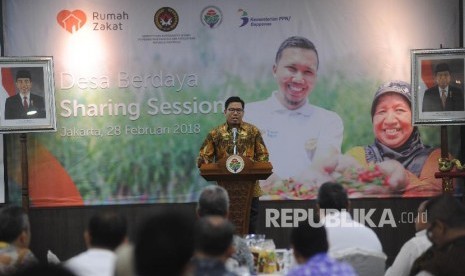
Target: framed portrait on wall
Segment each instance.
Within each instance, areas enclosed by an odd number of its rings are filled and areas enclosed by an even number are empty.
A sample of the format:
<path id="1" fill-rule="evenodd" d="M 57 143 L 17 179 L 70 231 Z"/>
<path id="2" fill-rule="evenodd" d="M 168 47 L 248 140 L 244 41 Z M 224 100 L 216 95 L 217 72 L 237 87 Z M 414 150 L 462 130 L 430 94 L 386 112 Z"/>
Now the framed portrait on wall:
<path id="1" fill-rule="evenodd" d="M 23 133 L 30 132 L 39 132 L 56 131 L 55 88 L 54 84 L 53 63 L 52 57 L 0 57 L 0 104 L 1 108 L 0 117 L 0 133 L 6 133 L 19 132 Z"/>
<path id="2" fill-rule="evenodd" d="M 464 76 L 465 66 L 465 49 L 434 49 L 424 50 L 417 49 L 411 50 L 412 106 L 413 125 L 458 125 L 465 124 Z"/>

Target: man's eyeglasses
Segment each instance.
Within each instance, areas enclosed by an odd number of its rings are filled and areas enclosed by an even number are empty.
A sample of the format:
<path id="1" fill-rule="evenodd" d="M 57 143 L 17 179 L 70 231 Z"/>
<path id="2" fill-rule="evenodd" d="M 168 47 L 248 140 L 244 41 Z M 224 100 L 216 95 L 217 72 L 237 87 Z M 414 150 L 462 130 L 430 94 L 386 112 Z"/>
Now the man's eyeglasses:
<path id="1" fill-rule="evenodd" d="M 243 112 L 244 110 L 240 108 L 228 108 L 227 110 L 232 113 L 236 112 L 237 113 L 239 114 Z"/>

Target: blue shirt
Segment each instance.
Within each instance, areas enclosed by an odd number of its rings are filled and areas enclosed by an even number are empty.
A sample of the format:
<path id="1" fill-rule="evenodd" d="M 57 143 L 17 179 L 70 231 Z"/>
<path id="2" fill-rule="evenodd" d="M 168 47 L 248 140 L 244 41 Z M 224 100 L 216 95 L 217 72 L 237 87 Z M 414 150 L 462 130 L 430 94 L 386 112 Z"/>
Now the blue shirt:
<path id="1" fill-rule="evenodd" d="M 357 275 L 354 270 L 349 264 L 337 261 L 329 257 L 327 253 L 319 253 L 310 258 L 306 263 L 296 267 L 287 274 L 289 276 L 338 276 L 355 276 Z"/>

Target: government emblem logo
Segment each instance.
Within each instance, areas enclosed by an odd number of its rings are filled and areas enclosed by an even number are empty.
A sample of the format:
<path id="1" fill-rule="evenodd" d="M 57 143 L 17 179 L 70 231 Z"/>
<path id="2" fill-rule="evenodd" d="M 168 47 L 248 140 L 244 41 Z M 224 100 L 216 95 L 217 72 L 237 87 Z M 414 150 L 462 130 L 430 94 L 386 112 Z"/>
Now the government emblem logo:
<path id="1" fill-rule="evenodd" d="M 204 8 L 201 13 L 201 22 L 205 25 L 211 27 L 209 28 L 214 28 L 218 27 L 221 23 L 223 18 L 222 13 L 220 9 L 214 6 L 209 6 L 205 8 Z"/>
<path id="2" fill-rule="evenodd" d="M 179 17 L 177 13 L 173 8 L 167 7 L 163 7 L 156 11 L 156 12 L 154 16 L 154 23 L 156 27 L 160 30 L 164 32 L 169 32 L 175 29 L 177 26 L 179 22 Z"/>
<path id="3" fill-rule="evenodd" d="M 238 155 L 232 155 L 228 157 L 226 161 L 226 167 L 229 172 L 234 173 L 234 174 L 239 173 L 244 169 L 245 163 L 242 157 Z"/>

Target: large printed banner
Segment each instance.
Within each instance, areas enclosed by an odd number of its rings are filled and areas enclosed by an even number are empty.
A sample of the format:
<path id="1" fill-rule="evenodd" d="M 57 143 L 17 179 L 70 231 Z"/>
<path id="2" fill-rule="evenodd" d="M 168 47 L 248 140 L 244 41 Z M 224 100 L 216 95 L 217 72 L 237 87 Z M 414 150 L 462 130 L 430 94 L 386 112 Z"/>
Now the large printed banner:
<path id="1" fill-rule="evenodd" d="M 196 164 L 199 149 L 209 130 L 224 122 L 224 99 L 236 94 L 246 101 L 245 118 L 258 125 L 269 148 L 275 174 L 261 184 L 265 194 L 261 199 L 314 199 L 318 185 L 325 181 L 345 179 L 352 196 L 408 196 L 423 195 L 408 188 L 413 182 L 404 182 L 397 187 L 391 181 L 395 175 L 370 165 L 360 169 L 341 169 L 333 163 L 345 159 L 342 155 L 354 147 L 374 144 L 375 135 L 370 112 L 374 95 L 379 85 L 387 81 L 396 80 L 410 82 L 410 49 L 457 47 L 459 43 L 459 1 L 425 0 L 401 1 L 330 0 L 324 1 L 295 0 L 284 4 L 280 0 L 234 1 L 173 1 L 75 0 L 5 0 L 3 12 L 6 56 L 53 56 L 54 64 L 56 113 L 58 129 L 56 133 L 28 133 L 29 174 L 31 206 L 56 206 L 196 201 L 199 192 L 207 183 L 199 174 Z M 318 52 L 317 84 L 309 93 L 310 110 L 328 110 L 341 119 L 339 125 L 309 114 L 282 111 L 287 117 L 272 120 L 261 105 L 252 102 L 273 100 L 280 91 L 279 76 L 273 69 L 278 48 L 290 36 L 302 36 L 312 41 Z M 7 143 L 8 181 L 12 193 L 19 190 L 21 180 L 20 151 L 18 135 L 9 133 L 5 139 Z M 439 128 L 420 128 L 422 143 L 436 148 L 439 144 Z M 328 130 L 341 135 L 334 148 L 320 146 L 332 138 L 320 134 Z M 437 192 L 437 182 L 431 178 L 419 191 Z M 311 123 L 292 121 L 292 116 L 310 117 Z M 450 144 L 450 149 L 458 149 L 459 137 Z M 395 128 L 390 132 L 401 132 Z"/>

